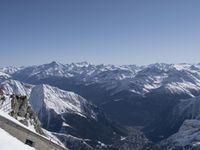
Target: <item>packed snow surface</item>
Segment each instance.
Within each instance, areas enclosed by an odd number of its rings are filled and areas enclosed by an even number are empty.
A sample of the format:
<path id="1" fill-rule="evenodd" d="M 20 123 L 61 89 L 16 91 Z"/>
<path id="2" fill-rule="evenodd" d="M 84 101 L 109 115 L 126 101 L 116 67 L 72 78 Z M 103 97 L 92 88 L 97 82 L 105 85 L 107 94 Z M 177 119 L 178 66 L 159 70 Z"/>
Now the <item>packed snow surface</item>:
<path id="1" fill-rule="evenodd" d="M 3 150 L 35 150 L 35 149 L 27 145 L 26 145 L 14 137 L 12 136 L 8 133 L 2 129 L 0 127 L 0 149 Z"/>

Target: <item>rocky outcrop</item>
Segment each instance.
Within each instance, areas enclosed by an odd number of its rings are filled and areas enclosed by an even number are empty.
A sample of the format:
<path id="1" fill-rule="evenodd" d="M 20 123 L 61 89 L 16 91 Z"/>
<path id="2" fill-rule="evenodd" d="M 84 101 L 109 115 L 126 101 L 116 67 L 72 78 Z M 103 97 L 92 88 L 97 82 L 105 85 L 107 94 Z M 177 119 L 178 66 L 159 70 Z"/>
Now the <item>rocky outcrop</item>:
<path id="1" fill-rule="evenodd" d="M 41 134 L 43 134 L 43 132 L 40 127 L 40 122 L 35 112 L 32 109 L 30 105 L 29 107 L 28 101 L 26 96 L 11 95 L 10 97 L 11 99 L 11 110 L 10 115 L 21 122 L 22 123 L 27 126 L 34 128 L 35 131 Z"/>

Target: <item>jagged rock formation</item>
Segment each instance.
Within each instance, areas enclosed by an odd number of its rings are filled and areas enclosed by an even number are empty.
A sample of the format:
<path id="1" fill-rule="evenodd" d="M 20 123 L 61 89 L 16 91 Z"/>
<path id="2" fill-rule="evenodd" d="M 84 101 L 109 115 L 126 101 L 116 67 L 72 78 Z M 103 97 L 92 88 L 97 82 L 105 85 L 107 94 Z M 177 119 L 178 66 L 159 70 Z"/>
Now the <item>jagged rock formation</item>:
<path id="1" fill-rule="evenodd" d="M 0 98 L 0 108 L 5 112 L 6 112 L 11 115 L 11 116 L 19 121 L 33 130 L 39 133 L 40 134 L 44 134 L 40 126 L 41 125 L 36 113 L 32 110 L 31 106 L 28 104 L 28 100 L 26 96 L 19 96 L 14 94 L 12 95 L 1 95 Z"/>
<path id="2" fill-rule="evenodd" d="M 11 110 L 10 115 L 18 120 L 22 123 L 27 126 L 33 126 L 34 130 L 40 134 L 44 134 L 40 126 L 41 125 L 36 113 L 33 111 L 31 107 L 28 103 L 27 97 L 25 96 L 23 96 L 11 95 L 11 106 L 12 112 Z"/>

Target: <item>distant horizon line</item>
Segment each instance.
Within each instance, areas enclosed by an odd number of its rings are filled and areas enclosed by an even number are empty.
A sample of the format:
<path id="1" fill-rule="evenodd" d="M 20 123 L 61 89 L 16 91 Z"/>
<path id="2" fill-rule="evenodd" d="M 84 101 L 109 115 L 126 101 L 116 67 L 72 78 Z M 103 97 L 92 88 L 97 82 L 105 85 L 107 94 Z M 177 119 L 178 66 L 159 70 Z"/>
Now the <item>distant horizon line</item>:
<path id="1" fill-rule="evenodd" d="M 0 66 L 0 68 L 13 67 L 18 68 L 25 67 L 36 66 L 47 65 L 53 63 L 65 65 L 78 64 L 83 64 L 83 63 L 96 66 L 102 65 L 113 66 L 127 66 L 132 65 L 139 66 L 143 67 L 141 66 L 147 66 L 159 64 L 162 65 L 162 64 L 165 65 L 170 65 L 181 64 L 179 65 L 183 64 L 182 65 L 186 64 L 191 65 L 200 65 L 200 62 L 198 63 L 181 62 L 176 63 L 160 62 L 159 62 L 144 64 L 131 63 L 127 64 L 116 64 L 112 63 L 114 64 L 108 63 L 93 63 L 89 61 L 82 61 L 72 62 L 64 63 L 60 61 L 56 61 L 54 60 L 52 61 L 46 62 L 38 64 L 21 65 L 17 66 L 14 65 Z"/>

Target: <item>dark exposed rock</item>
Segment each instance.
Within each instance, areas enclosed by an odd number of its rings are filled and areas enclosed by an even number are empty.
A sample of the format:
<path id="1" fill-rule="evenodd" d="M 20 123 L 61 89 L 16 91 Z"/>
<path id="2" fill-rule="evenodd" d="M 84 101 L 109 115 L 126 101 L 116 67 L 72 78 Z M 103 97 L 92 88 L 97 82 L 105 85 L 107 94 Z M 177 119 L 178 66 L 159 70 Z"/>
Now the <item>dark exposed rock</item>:
<path id="1" fill-rule="evenodd" d="M 11 105 L 12 111 L 10 113 L 11 116 L 18 120 L 22 123 L 27 126 L 31 125 L 32 127 L 33 125 L 36 131 L 37 132 L 41 134 L 44 134 L 41 128 L 40 127 L 40 122 L 38 118 L 36 113 L 34 112 L 30 106 L 29 107 L 28 101 L 26 96 L 22 96 L 14 95 L 14 94 L 10 96 L 11 100 Z"/>

